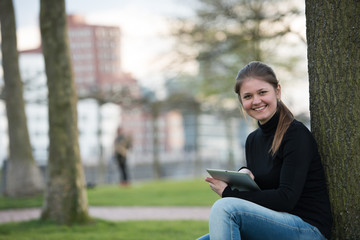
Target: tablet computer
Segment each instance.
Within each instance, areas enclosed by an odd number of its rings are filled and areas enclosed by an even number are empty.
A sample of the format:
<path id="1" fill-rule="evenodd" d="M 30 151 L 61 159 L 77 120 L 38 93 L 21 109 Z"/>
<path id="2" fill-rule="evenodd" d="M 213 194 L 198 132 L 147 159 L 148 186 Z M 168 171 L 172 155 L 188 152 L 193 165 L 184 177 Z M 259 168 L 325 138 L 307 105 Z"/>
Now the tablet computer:
<path id="1" fill-rule="evenodd" d="M 227 183 L 234 189 L 234 188 L 239 190 L 240 191 L 255 191 L 260 190 L 260 189 L 256 183 L 248 174 L 244 173 L 240 173 L 236 171 L 223 170 L 219 169 L 207 169 L 207 172 L 215 179 L 221 180 Z"/>

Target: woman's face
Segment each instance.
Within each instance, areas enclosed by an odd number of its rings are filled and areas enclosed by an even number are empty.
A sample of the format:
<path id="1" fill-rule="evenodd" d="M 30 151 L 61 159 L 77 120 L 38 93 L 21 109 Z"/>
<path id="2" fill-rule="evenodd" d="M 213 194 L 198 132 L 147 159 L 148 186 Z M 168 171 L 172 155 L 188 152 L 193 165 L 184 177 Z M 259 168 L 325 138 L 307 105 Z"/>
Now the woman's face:
<path id="1" fill-rule="evenodd" d="M 257 120 L 262 124 L 266 123 L 276 112 L 277 108 L 277 102 L 281 96 L 281 89 L 279 84 L 276 90 L 271 84 L 270 84 L 262 80 L 254 78 L 245 79 L 241 86 L 239 93 L 240 100 L 243 107 L 247 114 L 253 118 Z"/>

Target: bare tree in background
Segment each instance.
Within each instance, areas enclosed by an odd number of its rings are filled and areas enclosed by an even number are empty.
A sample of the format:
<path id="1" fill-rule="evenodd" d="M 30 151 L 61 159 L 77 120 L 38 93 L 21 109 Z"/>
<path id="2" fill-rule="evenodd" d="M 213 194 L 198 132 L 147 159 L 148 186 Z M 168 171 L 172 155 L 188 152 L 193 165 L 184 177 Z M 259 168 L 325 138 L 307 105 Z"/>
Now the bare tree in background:
<path id="1" fill-rule="evenodd" d="M 44 180 L 33 157 L 31 145 L 29 136 L 25 111 L 25 105 L 23 97 L 23 85 L 20 74 L 18 57 L 16 29 L 15 15 L 12 0 L 0 0 L 0 16 L 2 41 L 1 43 L 4 78 L 5 85 L 3 95 L 5 100 L 8 123 L 9 141 L 9 159 L 7 168 L 6 195 L 17 197 L 37 194 L 43 191 L 44 185 Z"/>
<path id="2" fill-rule="evenodd" d="M 45 62 L 49 99 L 49 131 L 50 144 L 48 166 L 48 178 L 44 204 L 42 212 L 42 219 L 51 219 L 62 224 L 70 224 L 76 222 L 87 222 L 89 219 L 85 180 L 80 155 L 78 139 L 77 116 L 77 99 L 71 62 L 67 31 L 65 4 L 65 0 L 41 0 L 40 19 L 40 24 L 43 50 Z"/>

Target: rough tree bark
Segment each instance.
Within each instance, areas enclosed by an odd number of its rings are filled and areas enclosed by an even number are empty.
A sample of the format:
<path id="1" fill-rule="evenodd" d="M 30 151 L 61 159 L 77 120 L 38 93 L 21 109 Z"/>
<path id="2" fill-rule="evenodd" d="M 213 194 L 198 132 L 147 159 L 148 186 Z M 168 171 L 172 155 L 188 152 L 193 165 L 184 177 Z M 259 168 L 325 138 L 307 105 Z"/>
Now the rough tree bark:
<path id="1" fill-rule="evenodd" d="M 33 157 L 31 145 L 29 136 L 25 111 L 25 105 L 23 97 L 23 85 L 20 74 L 18 58 L 17 43 L 15 15 L 12 0 L 0 0 L 0 14 L 1 32 L 2 40 L 1 44 L 2 54 L 2 60 L 5 86 L 4 93 L 8 123 L 9 143 L 9 158 L 7 171 L 6 192 L 7 195 L 17 197 L 37 194 L 43 191 L 44 185 L 44 180 Z"/>
<path id="2" fill-rule="evenodd" d="M 44 55 L 49 96 L 49 134 L 50 140 L 48 168 L 48 178 L 44 204 L 41 217 L 44 219 L 51 219 L 62 224 L 71 224 L 75 222 L 87 222 L 89 219 L 85 180 L 80 155 L 78 139 L 77 116 L 77 99 L 71 63 L 69 46 L 68 42 L 65 4 L 65 0 L 41 0 L 40 21 L 43 51 Z"/>
<path id="3" fill-rule="evenodd" d="M 328 182 L 328 186 L 334 220 L 333 239 L 360 239 L 360 95 L 360 1 L 356 0 L 341 1 L 335 0 L 306 0 L 306 17 L 308 48 L 308 64 L 310 87 L 310 106 L 312 131 L 318 143 L 320 152 L 322 156 Z"/>

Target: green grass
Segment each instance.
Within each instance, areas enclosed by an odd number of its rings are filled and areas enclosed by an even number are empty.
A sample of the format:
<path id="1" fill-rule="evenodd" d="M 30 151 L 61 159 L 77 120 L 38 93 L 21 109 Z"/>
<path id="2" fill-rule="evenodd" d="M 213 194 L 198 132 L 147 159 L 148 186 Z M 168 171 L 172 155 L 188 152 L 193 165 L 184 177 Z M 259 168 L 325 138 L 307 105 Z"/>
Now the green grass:
<path id="1" fill-rule="evenodd" d="M 92 224 L 86 225 L 64 226 L 60 226 L 54 223 L 36 220 L 24 222 L 4 224 L 0 225 L 0 240 L 80 240 L 97 240 L 101 239 L 112 240 L 140 240 L 144 239 L 149 240 L 159 240 L 176 239 L 180 240 L 189 239 L 194 239 L 208 232 L 207 222 L 203 221 L 140 221 L 114 222 L 99 220 L 95 220 Z"/>
<path id="2" fill-rule="evenodd" d="M 182 239 L 194 239 L 208 232 L 208 225 L 207 221 L 137 221 L 115 222 L 100 220 L 95 219 L 91 224 L 83 225 L 63 226 L 47 221 L 34 220 L 30 221 L 15 223 L 0 224 L 0 240 L 82 240 L 102 239 L 111 240 L 139 240 L 144 239 L 149 240 Z M 169 180 L 155 181 L 136 183 L 126 188 L 115 185 L 110 185 L 98 186 L 93 189 L 88 189 L 88 198 L 90 206 L 211 206 L 219 197 L 211 190 L 206 182 L 202 179 L 196 179 L 194 180 L 183 180 L 179 181 Z M 18 198 L 0 197 L 0 209 L 38 207 L 42 205 L 43 196 L 37 196 L 30 198 Z"/>
<path id="3" fill-rule="evenodd" d="M 121 188 L 117 186 L 104 186 L 90 190 L 88 192 L 89 205 L 94 206 L 115 206 L 119 205 L 124 206 L 211 206 L 218 197 L 209 187 L 205 181 L 201 179 L 196 180 L 176 181 L 154 181 L 140 184 L 136 184 L 128 188 Z"/>
<path id="4" fill-rule="evenodd" d="M 211 190 L 206 182 L 202 179 L 194 179 L 192 180 L 170 180 L 152 181 L 139 183 L 135 183 L 128 187 L 120 187 L 116 185 L 110 185 L 98 186 L 93 189 L 88 189 L 88 200 L 90 206 L 211 206 L 219 197 Z M 1 196 L 0 199 L 0 209 L 21 208 L 38 207 L 42 206 L 43 196 L 39 196 L 28 198 L 13 198 Z"/>
<path id="5" fill-rule="evenodd" d="M 16 198 L 0 196 L 0 210 L 3 209 L 23 208 L 39 207 L 42 205 L 43 197 L 43 196 L 38 195 L 40 196 L 30 197 L 26 197 Z"/>

